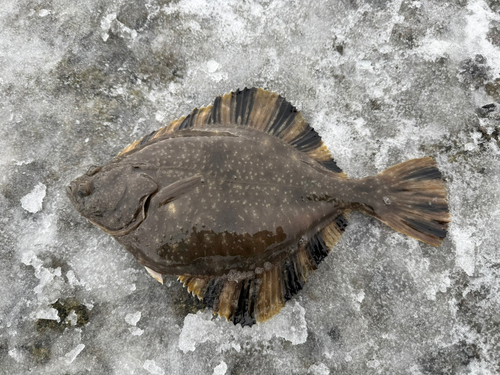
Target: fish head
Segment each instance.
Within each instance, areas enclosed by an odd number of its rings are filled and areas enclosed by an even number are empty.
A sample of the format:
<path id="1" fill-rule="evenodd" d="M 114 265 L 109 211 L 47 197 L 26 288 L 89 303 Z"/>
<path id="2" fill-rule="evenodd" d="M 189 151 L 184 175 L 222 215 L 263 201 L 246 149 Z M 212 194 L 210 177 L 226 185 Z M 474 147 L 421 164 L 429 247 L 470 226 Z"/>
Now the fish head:
<path id="1" fill-rule="evenodd" d="M 144 172 L 139 166 L 116 164 L 112 163 L 102 167 L 92 167 L 83 175 L 71 182 L 67 189 L 67 194 L 70 200 L 80 214 L 109 234 L 116 235 L 125 235 L 135 229 L 146 217 L 150 197 L 158 190 L 158 186 L 153 178 Z"/>

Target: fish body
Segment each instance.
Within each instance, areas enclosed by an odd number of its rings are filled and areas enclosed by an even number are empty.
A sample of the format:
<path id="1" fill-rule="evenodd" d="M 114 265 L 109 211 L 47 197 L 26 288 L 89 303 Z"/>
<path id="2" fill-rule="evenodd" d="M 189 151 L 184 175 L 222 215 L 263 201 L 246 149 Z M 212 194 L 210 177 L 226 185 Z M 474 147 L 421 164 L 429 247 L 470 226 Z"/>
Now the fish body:
<path id="1" fill-rule="evenodd" d="M 195 110 L 190 116 L 180 119 L 132 144 L 105 166 L 94 168 L 70 184 L 67 195 L 81 214 L 110 234 L 159 280 L 166 274 L 177 275 L 186 286 L 216 312 L 237 324 L 247 325 L 266 320 L 277 313 L 288 299 L 297 292 L 340 237 L 346 225 L 348 211 L 358 210 L 375 217 L 397 230 L 435 246 L 439 245 L 446 234 L 449 218 L 444 184 L 432 158 L 416 159 L 393 167 L 378 175 L 361 179 L 349 179 L 337 166 L 317 134 L 291 105 L 276 94 L 259 89 L 246 89 L 217 98 L 213 106 Z"/>

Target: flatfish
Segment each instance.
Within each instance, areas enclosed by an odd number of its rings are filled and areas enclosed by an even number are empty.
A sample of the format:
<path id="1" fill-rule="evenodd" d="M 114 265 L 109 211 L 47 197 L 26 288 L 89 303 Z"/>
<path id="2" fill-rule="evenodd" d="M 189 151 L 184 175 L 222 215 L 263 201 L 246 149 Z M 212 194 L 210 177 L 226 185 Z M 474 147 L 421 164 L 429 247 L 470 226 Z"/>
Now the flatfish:
<path id="1" fill-rule="evenodd" d="M 131 144 L 104 166 L 91 167 L 88 172 L 70 183 L 66 192 L 78 212 L 105 232 L 111 235 L 143 265 L 153 277 L 162 282 L 162 275 L 176 275 L 187 288 L 217 314 L 244 326 L 267 320 L 279 312 L 287 300 L 297 293 L 340 238 L 346 227 L 350 210 L 356 210 L 376 218 L 395 230 L 433 246 L 439 246 L 445 237 L 450 219 L 445 185 L 434 160 L 428 157 L 402 162 L 374 176 L 350 180 L 337 165 L 318 134 L 292 105 L 278 94 L 261 89 L 253 88 L 236 91 L 216 98 L 212 106 L 200 108 Z"/>

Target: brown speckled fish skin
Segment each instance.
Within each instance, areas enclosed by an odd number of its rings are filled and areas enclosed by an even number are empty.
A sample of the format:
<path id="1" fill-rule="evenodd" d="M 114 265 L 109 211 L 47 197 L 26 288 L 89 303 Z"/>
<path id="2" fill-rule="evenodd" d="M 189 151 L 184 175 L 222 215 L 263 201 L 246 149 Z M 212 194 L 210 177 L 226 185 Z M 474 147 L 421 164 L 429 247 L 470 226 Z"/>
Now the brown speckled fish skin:
<path id="1" fill-rule="evenodd" d="M 232 268 L 241 271 L 263 266 L 264 262 L 273 260 L 285 251 L 294 250 L 301 236 L 307 236 L 341 213 L 348 206 L 346 185 L 332 173 L 323 168 L 310 167 L 315 161 L 272 136 L 251 130 L 241 130 L 213 129 L 213 133 L 197 137 L 196 130 L 183 131 L 191 136 L 161 140 L 127 157 L 131 163 L 149 160 L 148 172 L 159 185 L 159 193 L 151 199 L 147 218 L 135 231 L 117 240 L 137 256 L 144 265 L 164 274 L 222 275 Z M 162 189 L 179 180 L 191 179 L 196 176 L 200 177 L 187 191 L 162 207 Z M 337 203 L 324 200 L 314 201 L 313 197 L 337 196 Z"/>
<path id="2" fill-rule="evenodd" d="M 139 263 L 160 274 L 179 275 L 187 287 L 221 315 L 243 325 L 265 320 L 277 313 L 287 299 L 301 288 L 310 270 L 314 270 L 342 234 L 345 215 L 349 210 L 358 210 L 375 217 L 397 230 L 434 246 L 439 245 L 445 236 L 449 218 L 445 189 L 439 171 L 431 158 L 415 159 L 390 168 L 376 176 L 356 180 L 347 178 L 335 165 L 325 161 L 325 149 L 314 131 L 306 128 L 299 113 L 278 95 L 259 89 L 246 89 L 238 103 L 240 91 L 218 98 L 213 106 L 194 111 L 189 128 L 181 129 L 188 120 L 181 119 L 162 132 L 157 132 L 130 146 L 104 167 L 94 168 L 71 183 L 68 189 L 68 197 L 82 215 L 111 235 L 138 259 Z M 285 135 L 280 138 L 258 121 L 252 126 L 238 126 L 246 115 L 249 125 L 253 114 L 261 119 L 272 106 L 265 103 L 276 100 L 275 119 L 264 120 L 281 126 L 280 134 L 290 126 L 297 126 L 295 133 L 308 132 L 300 150 L 300 142 L 287 140 Z M 277 119 L 283 111 L 287 110 L 286 124 L 281 125 Z"/>

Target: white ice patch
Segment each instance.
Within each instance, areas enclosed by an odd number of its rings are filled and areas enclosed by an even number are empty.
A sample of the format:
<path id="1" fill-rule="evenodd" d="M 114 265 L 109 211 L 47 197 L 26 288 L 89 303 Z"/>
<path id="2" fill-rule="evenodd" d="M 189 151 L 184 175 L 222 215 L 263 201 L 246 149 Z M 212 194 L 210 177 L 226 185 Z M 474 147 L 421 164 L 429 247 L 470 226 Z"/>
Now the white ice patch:
<path id="1" fill-rule="evenodd" d="M 220 71 L 220 64 L 214 60 L 209 60 L 206 65 L 206 72 L 210 78 L 216 82 L 220 82 L 222 80 L 227 80 L 228 78 L 228 74 L 229 73 Z"/>
<path id="2" fill-rule="evenodd" d="M 136 326 L 137 322 L 140 320 L 141 316 L 141 312 L 139 310 L 138 312 L 131 314 L 127 314 L 125 317 L 125 321 L 131 325 Z"/>
<path id="3" fill-rule="evenodd" d="M 141 336 L 143 333 L 145 331 L 137 327 L 130 327 L 129 330 L 133 336 Z"/>
<path id="4" fill-rule="evenodd" d="M 330 371 L 326 365 L 322 363 L 321 363 L 317 365 L 315 364 L 310 366 L 308 370 L 308 375 L 329 375 L 330 373 Z"/>
<path id="5" fill-rule="evenodd" d="M 225 375 L 228 368 L 227 364 L 223 361 L 221 361 L 221 363 L 214 368 L 214 370 L 213 375 Z"/>
<path id="6" fill-rule="evenodd" d="M 69 284 L 74 287 L 75 286 L 82 285 L 84 284 L 77 279 L 73 270 L 69 270 L 66 274 L 67 279 Z"/>
<path id="7" fill-rule="evenodd" d="M 78 322 L 78 317 L 75 311 L 71 311 L 68 315 L 66 319 L 66 322 L 69 323 L 70 326 L 76 326 Z"/>
<path id="8" fill-rule="evenodd" d="M 116 18 L 117 17 L 116 13 L 111 13 L 104 17 L 101 21 L 101 28 L 104 32 L 100 35 L 105 43 L 109 37 L 108 31 L 110 30 L 112 23 Z"/>
<path id="9" fill-rule="evenodd" d="M 68 364 L 72 363 L 83 349 L 85 348 L 85 346 L 84 344 L 80 344 L 75 347 L 75 348 L 65 355 L 65 359 Z"/>
<path id="10" fill-rule="evenodd" d="M 31 213 L 36 213 L 42 210 L 42 206 L 43 200 L 46 195 L 46 186 L 42 183 L 38 183 L 30 193 L 21 198 L 21 204 L 23 208 L 27 211 Z"/>
<path id="11" fill-rule="evenodd" d="M 138 34 L 137 31 L 129 28 L 119 21 L 118 22 L 116 13 L 110 13 L 101 20 L 101 28 L 102 32 L 101 36 L 104 42 L 108 41 L 109 36 L 109 32 L 122 38 L 127 40 L 132 41 L 136 38 Z"/>
<path id="12" fill-rule="evenodd" d="M 474 275 L 476 259 L 475 252 L 476 244 L 472 236 L 475 229 L 472 227 L 453 225 L 450 230 L 450 236 L 455 244 L 456 248 L 456 265 L 460 267 L 470 276 Z"/>
<path id="13" fill-rule="evenodd" d="M 215 320 L 211 320 L 213 315 L 211 311 L 201 312 L 194 314 L 188 314 L 185 318 L 183 327 L 179 339 L 179 349 L 185 352 L 194 351 L 197 345 L 209 341 L 218 344 L 217 351 L 225 351 L 232 348 L 239 352 L 241 348 L 241 344 L 247 342 L 255 342 L 268 341 L 275 337 L 281 337 L 295 345 L 306 343 L 307 337 L 307 326 L 305 318 L 305 309 L 297 302 L 293 305 L 289 304 L 282 309 L 279 314 L 263 324 L 255 325 L 251 328 L 243 327 L 229 323 L 223 318 L 218 318 Z"/>
<path id="14" fill-rule="evenodd" d="M 219 62 L 218 64 L 215 60 L 209 60 L 207 63 L 207 71 L 210 73 L 215 73 L 219 68 L 220 66 Z"/>
<path id="15" fill-rule="evenodd" d="M 377 359 L 374 359 L 370 360 L 366 363 L 367 367 L 375 369 L 379 367 L 380 365 L 380 361 L 376 360 Z"/>
<path id="16" fill-rule="evenodd" d="M 21 261 L 26 265 L 33 266 L 35 270 L 35 277 L 39 280 L 39 284 L 33 289 L 38 298 L 38 302 L 45 307 L 47 304 L 55 302 L 60 296 L 61 291 L 64 287 L 65 282 L 61 275 L 62 275 L 60 267 L 54 268 L 56 269 L 43 267 L 43 261 L 37 257 L 33 251 L 27 251 L 21 255 Z M 36 313 L 32 313 L 32 318 L 35 318 Z"/>
<path id="17" fill-rule="evenodd" d="M 134 327 L 129 327 L 129 330 L 133 336 L 141 336 L 144 331 L 136 326 L 141 317 L 141 312 L 139 311 L 131 314 L 127 314 L 125 317 L 125 321 L 129 324 L 133 326 Z"/>
<path id="18" fill-rule="evenodd" d="M 364 289 L 359 291 L 355 291 L 350 295 L 353 297 L 354 301 L 354 308 L 358 311 L 360 311 L 361 307 L 361 305 L 365 297 Z"/>
<path id="19" fill-rule="evenodd" d="M 35 316 L 33 317 L 36 319 L 41 319 L 54 320 L 58 322 L 60 321 L 60 318 L 57 310 L 53 308 L 45 308 L 47 309 L 42 309 L 36 312 Z"/>
<path id="20" fill-rule="evenodd" d="M 45 17 L 50 14 L 51 14 L 51 11 L 47 9 L 42 9 L 38 12 L 38 16 L 43 18 L 44 17 Z"/>
<path id="21" fill-rule="evenodd" d="M 165 373 L 163 370 L 163 369 L 156 365 L 155 361 L 153 360 L 146 360 L 143 366 L 143 368 L 147 370 L 150 374 L 157 375 L 165 375 Z"/>

